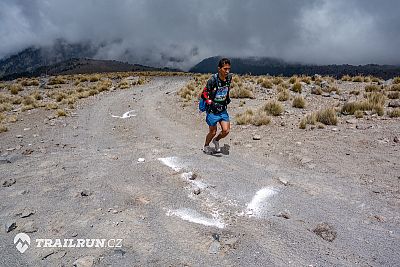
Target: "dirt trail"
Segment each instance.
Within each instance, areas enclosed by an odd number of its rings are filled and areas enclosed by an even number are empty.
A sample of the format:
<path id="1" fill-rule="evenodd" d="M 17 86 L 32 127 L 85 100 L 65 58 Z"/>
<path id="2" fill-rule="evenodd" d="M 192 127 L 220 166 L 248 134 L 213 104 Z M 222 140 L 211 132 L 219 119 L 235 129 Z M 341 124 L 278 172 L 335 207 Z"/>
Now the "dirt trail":
<path id="1" fill-rule="evenodd" d="M 15 184 L 0 189 L 1 202 L 0 219 L 3 223 L 15 221 L 17 228 L 7 233 L 2 229 L 0 244 L 1 253 L 0 266 L 71 266 L 75 260 L 87 256 L 93 256 L 96 266 L 220 266 L 395 266 L 400 260 L 398 249 L 400 238 L 398 230 L 400 217 L 398 191 L 380 198 L 338 173 L 325 172 L 320 169 L 301 168 L 278 154 L 272 154 L 267 158 L 244 146 L 233 146 L 231 141 L 226 141 L 230 146 L 229 152 L 216 156 L 204 155 L 201 150 L 206 129 L 202 116 L 194 113 L 194 109 L 183 112 L 175 92 L 188 81 L 181 77 L 158 77 L 147 84 L 133 89 L 102 94 L 80 106 L 73 117 L 55 120 L 55 126 L 43 123 L 41 111 L 28 115 L 9 132 L 2 135 L 1 146 L 2 154 L 8 148 L 22 145 L 20 149 L 6 152 L 10 163 L 4 161 L 0 164 L 1 180 L 15 178 Z M 37 248 L 32 246 L 22 255 L 13 244 L 14 236 L 20 232 L 28 232 L 32 240 L 39 238 L 88 238 L 123 239 L 122 248 Z M 334 227 L 336 238 L 330 243 L 314 233 L 313 229 L 323 221 Z M 19 213 L 30 209 L 34 214 L 24 218 Z M 34 151 L 29 155 L 21 155 L 28 148 Z M 197 175 L 196 180 L 189 180 L 191 172 Z M 231 138 L 236 139 L 234 125 Z M 14 138 L 20 132 L 24 138 Z M 289 147 L 291 137 L 286 136 L 287 142 Z M 23 131 L 28 125 L 32 130 Z"/>

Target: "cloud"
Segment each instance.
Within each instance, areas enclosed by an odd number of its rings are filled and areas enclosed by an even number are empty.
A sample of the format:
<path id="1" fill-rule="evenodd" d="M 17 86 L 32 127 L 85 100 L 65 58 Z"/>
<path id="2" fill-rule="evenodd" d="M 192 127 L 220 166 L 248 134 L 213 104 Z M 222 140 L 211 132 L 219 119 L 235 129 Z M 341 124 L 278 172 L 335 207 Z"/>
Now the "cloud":
<path id="1" fill-rule="evenodd" d="M 155 66 L 180 67 L 186 69 L 204 58 L 215 55 L 238 56 L 262 56 L 282 58 L 286 60 L 320 64 L 335 63 L 364 64 L 369 63 L 379 63 L 400 64 L 400 57 L 397 51 L 400 44 L 400 18 L 396 13 L 400 8 L 400 3 L 396 0 L 379 1 L 375 0 L 300 0 L 296 1 L 290 0 L 254 0 L 250 1 L 228 0 L 203 1 L 187 0 L 121 0 L 117 1 L 101 0 L 33 0 L 29 1 L 17 0 L 1 0 L 0 5 L 0 35 L 2 39 L 0 46 L 0 58 L 8 56 L 30 46 L 47 46 L 61 37 L 69 42 L 89 42 L 100 47 L 96 58 L 113 59 Z"/>

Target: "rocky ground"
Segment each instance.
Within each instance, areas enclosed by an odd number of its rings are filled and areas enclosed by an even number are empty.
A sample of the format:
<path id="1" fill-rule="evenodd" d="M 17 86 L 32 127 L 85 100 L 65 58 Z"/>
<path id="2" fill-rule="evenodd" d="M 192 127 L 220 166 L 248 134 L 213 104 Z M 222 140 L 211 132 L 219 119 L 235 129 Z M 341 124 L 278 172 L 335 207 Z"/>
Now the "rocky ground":
<path id="1" fill-rule="evenodd" d="M 358 119 L 351 115 L 339 117 L 337 125 L 299 129 L 299 122 L 306 114 L 327 106 L 338 107 L 353 97 L 350 90 L 361 90 L 362 84 L 336 81 L 334 85 L 341 89 L 341 94 L 311 95 L 312 88 L 305 85 L 302 93 L 308 104 L 304 109 L 292 108 L 291 101 L 283 102 L 285 112 L 264 126 L 236 125 L 234 115 L 262 105 L 265 101 L 276 97 L 276 90 L 254 87 L 255 99 L 234 100 L 230 106 L 232 121 L 231 133 L 223 142 L 223 154 L 205 155 L 201 150 L 207 130 L 203 114 L 197 113 L 196 103 L 182 101 L 176 93 L 192 78 L 188 77 L 152 77 L 148 83 L 125 90 L 107 91 L 80 101 L 68 117 L 55 117 L 51 111 L 34 109 L 21 114 L 18 121 L 8 126 L 9 130 L 1 134 L 0 149 L 0 219 L 3 225 L 0 241 L 0 266 L 191 266 L 396 266 L 400 260 L 398 249 L 400 245 L 400 187 L 400 126 L 399 119 L 369 113 Z M 36 239 L 92 239 L 122 239 L 122 246 L 98 248 L 36 247 Z M 32 243 L 24 253 L 20 253 L 13 243 L 17 233 L 27 233 Z"/>

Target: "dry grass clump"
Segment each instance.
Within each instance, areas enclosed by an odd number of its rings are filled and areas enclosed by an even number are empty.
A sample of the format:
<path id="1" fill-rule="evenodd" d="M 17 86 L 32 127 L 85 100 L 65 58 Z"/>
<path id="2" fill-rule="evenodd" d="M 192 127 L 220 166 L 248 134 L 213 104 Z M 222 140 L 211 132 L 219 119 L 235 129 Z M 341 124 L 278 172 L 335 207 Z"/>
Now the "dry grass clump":
<path id="1" fill-rule="evenodd" d="M 348 102 L 344 104 L 341 110 L 341 113 L 346 115 L 348 114 L 352 115 L 358 110 L 362 111 L 366 111 L 368 110 L 375 111 L 379 116 L 383 115 L 384 111 L 384 106 L 386 98 L 382 93 L 378 93 L 374 92 L 375 93 L 371 93 L 367 94 L 367 98 L 363 100 L 359 101 L 352 102 Z"/>
<path id="2" fill-rule="evenodd" d="M 39 91 L 33 91 L 35 92 L 31 93 L 31 96 L 36 100 L 42 100 L 43 98 Z"/>
<path id="3" fill-rule="evenodd" d="M 2 122 L 6 117 L 3 113 L 0 113 L 0 122 Z"/>
<path id="4" fill-rule="evenodd" d="M 268 79 L 264 79 L 261 84 L 261 86 L 267 89 L 269 89 L 273 87 L 273 83 Z"/>
<path id="5" fill-rule="evenodd" d="M 371 81 L 376 83 L 380 83 L 381 81 L 379 78 L 375 77 L 371 77 Z"/>
<path id="6" fill-rule="evenodd" d="M 354 77 L 353 77 L 352 81 L 355 82 L 364 82 L 364 77 L 360 76 L 356 76 Z"/>
<path id="7" fill-rule="evenodd" d="M 301 76 L 301 81 L 307 84 L 311 84 L 312 78 L 308 76 Z"/>
<path id="8" fill-rule="evenodd" d="M 99 92 L 107 91 L 111 88 L 112 84 L 112 81 L 110 80 L 106 80 L 101 82 L 97 85 L 96 90 Z"/>
<path id="9" fill-rule="evenodd" d="M 57 77 L 54 77 L 50 79 L 49 80 L 47 84 L 49 85 L 53 85 L 66 84 L 67 82 L 67 80 L 63 77 L 59 76 L 55 76 Z"/>
<path id="10" fill-rule="evenodd" d="M 202 91 L 202 90 L 200 86 L 196 86 L 196 83 L 200 85 L 200 81 L 194 81 L 196 82 L 191 82 L 182 88 L 180 90 L 178 93 L 185 101 L 189 101 L 193 99 L 192 98 L 198 97 Z"/>
<path id="11" fill-rule="evenodd" d="M 130 83 L 126 80 L 123 80 L 116 86 L 121 89 L 126 89 L 130 87 Z"/>
<path id="12" fill-rule="evenodd" d="M 253 91 L 251 87 L 238 86 L 234 86 L 230 92 L 230 94 L 229 92 L 231 98 L 250 98 L 255 99 Z"/>
<path id="13" fill-rule="evenodd" d="M 360 93 L 360 91 L 358 90 L 354 90 L 350 91 L 350 94 L 355 95 L 359 95 Z"/>
<path id="14" fill-rule="evenodd" d="M 394 84 L 390 87 L 390 91 L 400 91 L 400 84 Z"/>
<path id="15" fill-rule="evenodd" d="M 7 132 L 8 130 L 8 128 L 4 125 L 0 124 L 0 133 Z"/>
<path id="16" fill-rule="evenodd" d="M 291 89 L 293 92 L 300 93 L 302 92 L 302 86 L 299 82 L 295 82 L 292 87 Z"/>
<path id="17" fill-rule="evenodd" d="M 101 76 L 98 74 L 93 74 L 95 75 L 91 75 L 89 79 L 90 82 L 96 82 L 100 80 Z"/>
<path id="18" fill-rule="evenodd" d="M 45 108 L 48 110 L 51 110 L 58 109 L 58 104 L 54 103 L 50 103 L 46 104 Z"/>
<path id="19" fill-rule="evenodd" d="M 241 125 L 252 124 L 256 126 L 267 125 L 269 124 L 271 120 L 270 118 L 265 111 L 259 110 L 255 112 L 252 111 L 254 110 L 249 109 L 244 112 L 245 113 L 237 114 L 235 118 L 238 125 Z"/>
<path id="20" fill-rule="evenodd" d="M 357 118 L 363 118 L 364 114 L 364 112 L 360 110 L 356 110 L 354 113 L 354 116 Z"/>
<path id="21" fill-rule="evenodd" d="M 388 93 L 387 96 L 389 99 L 396 99 L 400 98 L 400 92 L 398 91 L 392 91 Z"/>
<path id="22" fill-rule="evenodd" d="M 16 95 L 21 91 L 23 91 L 23 87 L 19 84 L 15 83 L 10 85 L 9 86 L 8 88 L 11 94 Z"/>
<path id="23" fill-rule="evenodd" d="M 271 100 L 273 101 L 269 101 L 264 105 L 263 110 L 264 111 L 271 115 L 276 116 L 277 116 L 281 115 L 284 111 L 284 109 L 281 103 L 277 102 L 279 101 Z"/>
<path id="24" fill-rule="evenodd" d="M 65 116 L 67 115 L 66 111 L 62 109 L 57 109 L 56 114 L 58 117 Z"/>
<path id="25" fill-rule="evenodd" d="M 365 86 L 365 91 L 368 92 L 377 92 L 381 91 L 382 88 L 380 86 L 373 84 Z"/>
<path id="26" fill-rule="evenodd" d="M 25 79 L 21 81 L 21 85 L 24 86 L 39 86 L 39 81 L 36 79 Z"/>
<path id="27" fill-rule="evenodd" d="M 337 117 L 335 109 L 331 108 L 327 108 L 327 109 L 320 110 L 311 114 L 308 115 L 302 119 L 299 125 L 300 130 L 301 129 L 306 129 L 307 124 L 315 125 L 317 122 L 321 123 L 325 125 L 337 125 L 338 120 Z"/>
<path id="28" fill-rule="evenodd" d="M 321 88 L 322 87 L 317 86 L 319 87 L 315 87 L 317 88 L 311 90 L 311 93 L 317 95 L 322 95 L 323 91 Z"/>
<path id="29" fill-rule="evenodd" d="M 316 113 L 316 118 L 317 122 L 324 123 L 322 124 L 329 125 L 337 125 L 338 120 L 337 117 L 335 109 L 331 108 L 326 108 L 328 109 L 321 110 Z"/>
<path id="30" fill-rule="evenodd" d="M 400 108 L 396 108 L 392 110 L 387 112 L 388 116 L 392 118 L 395 118 L 400 117 Z"/>
<path id="31" fill-rule="evenodd" d="M 289 83 L 291 84 L 295 84 L 297 82 L 298 78 L 295 74 L 294 77 L 293 75 L 290 79 L 289 77 Z"/>
<path id="32" fill-rule="evenodd" d="M 394 77 L 393 82 L 393 84 L 400 84 L 400 77 Z"/>
<path id="33" fill-rule="evenodd" d="M 289 90 L 280 86 L 278 86 L 278 92 L 279 92 L 277 97 L 278 101 L 283 101 L 281 102 L 289 100 L 290 96 Z"/>
<path id="34" fill-rule="evenodd" d="M 0 103 L 0 112 L 9 111 L 13 109 L 11 108 L 13 108 L 11 104 L 7 102 L 3 103 Z"/>
<path id="35" fill-rule="evenodd" d="M 352 80 L 351 76 L 347 75 L 343 75 L 341 79 L 343 81 L 352 81 Z"/>
<path id="36" fill-rule="evenodd" d="M 272 83 L 276 85 L 279 85 L 284 83 L 284 79 L 283 81 L 282 77 L 275 77 L 272 79 Z"/>
<path id="37" fill-rule="evenodd" d="M 298 108 L 304 108 L 306 106 L 306 102 L 304 98 L 302 97 L 304 96 L 296 96 L 293 101 L 292 104 L 293 107 Z"/>

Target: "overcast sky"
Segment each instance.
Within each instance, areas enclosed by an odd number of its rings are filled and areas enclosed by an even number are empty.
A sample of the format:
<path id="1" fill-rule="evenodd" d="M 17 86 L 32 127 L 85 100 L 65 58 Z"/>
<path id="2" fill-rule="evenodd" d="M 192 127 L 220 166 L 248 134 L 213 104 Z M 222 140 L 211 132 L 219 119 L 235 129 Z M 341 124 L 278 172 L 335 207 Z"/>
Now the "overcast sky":
<path id="1" fill-rule="evenodd" d="M 290 61 L 323 64 L 333 63 L 364 64 L 370 63 L 389 64 L 400 64 L 400 0 L 215 0 L 211 1 L 179 0 L 0 0 L 0 59 L 33 45 L 38 46 L 49 45 L 59 37 L 71 42 L 89 41 L 96 45 L 103 44 L 95 58 L 120 60 L 156 66 L 180 67 L 186 69 L 207 57 L 218 55 L 229 56 L 261 56 L 281 58 Z"/>

